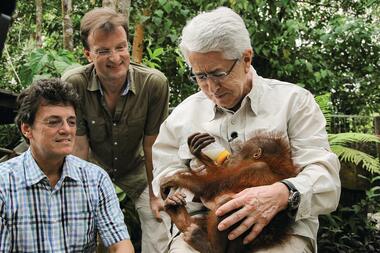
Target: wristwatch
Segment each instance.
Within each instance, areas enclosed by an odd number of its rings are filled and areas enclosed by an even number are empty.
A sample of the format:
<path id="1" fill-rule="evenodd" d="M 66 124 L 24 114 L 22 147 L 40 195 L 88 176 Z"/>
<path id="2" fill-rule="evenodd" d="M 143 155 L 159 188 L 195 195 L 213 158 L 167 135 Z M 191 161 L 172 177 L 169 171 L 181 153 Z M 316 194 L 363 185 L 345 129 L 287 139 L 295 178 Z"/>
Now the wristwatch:
<path id="1" fill-rule="evenodd" d="M 300 203 L 301 197 L 300 193 L 299 192 L 296 188 L 290 181 L 286 180 L 279 181 L 282 183 L 288 188 L 289 192 L 288 205 L 286 210 L 291 217 L 295 217 L 296 214 Z"/>

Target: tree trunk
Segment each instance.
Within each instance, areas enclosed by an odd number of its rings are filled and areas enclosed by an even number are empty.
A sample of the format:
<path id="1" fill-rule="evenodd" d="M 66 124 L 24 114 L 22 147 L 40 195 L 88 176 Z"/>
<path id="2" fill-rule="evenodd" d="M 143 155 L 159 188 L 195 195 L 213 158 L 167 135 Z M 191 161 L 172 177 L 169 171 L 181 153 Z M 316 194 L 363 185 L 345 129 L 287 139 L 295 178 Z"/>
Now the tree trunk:
<path id="1" fill-rule="evenodd" d="M 133 41 L 132 52 L 132 60 L 136 63 L 141 63 L 142 61 L 143 52 L 144 32 L 144 26 L 143 22 L 140 22 L 136 24 L 135 29 L 135 33 Z M 145 16 L 149 16 L 150 13 L 148 9 L 144 9 L 143 14 Z"/>
<path id="2" fill-rule="evenodd" d="M 62 0 L 62 6 L 63 26 L 63 40 L 64 48 L 68 50 L 73 51 L 74 46 L 73 45 L 73 27 L 71 17 L 70 17 L 72 9 L 72 0 Z"/>
<path id="3" fill-rule="evenodd" d="M 43 47 L 42 46 L 42 13 L 43 7 L 42 9 L 43 4 L 43 0 L 35 0 L 36 8 L 36 32 L 35 36 L 36 46 L 39 48 Z"/>
<path id="4" fill-rule="evenodd" d="M 115 0 L 102 0 L 102 6 L 105 7 L 109 7 L 113 9 L 115 9 L 116 5 Z"/>

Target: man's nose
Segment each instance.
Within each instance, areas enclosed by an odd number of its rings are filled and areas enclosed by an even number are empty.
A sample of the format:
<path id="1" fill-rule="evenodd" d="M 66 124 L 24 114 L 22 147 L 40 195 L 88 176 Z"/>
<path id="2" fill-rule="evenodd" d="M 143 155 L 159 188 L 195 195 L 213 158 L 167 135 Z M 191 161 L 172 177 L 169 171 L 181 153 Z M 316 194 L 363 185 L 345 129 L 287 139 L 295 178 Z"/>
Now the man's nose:
<path id="1" fill-rule="evenodd" d="M 208 77 L 210 78 L 206 78 L 208 79 L 206 80 L 210 91 L 214 93 L 215 92 L 220 88 L 220 83 L 219 81 L 212 78 L 212 77 Z"/>
<path id="2" fill-rule="evenodd" d="M 117 51 L 113 50 L 112 50 L 110 55 L 109 58 L 111 61 L 117 62 L 119 61 L 121 57 L 119 53 Z"/>

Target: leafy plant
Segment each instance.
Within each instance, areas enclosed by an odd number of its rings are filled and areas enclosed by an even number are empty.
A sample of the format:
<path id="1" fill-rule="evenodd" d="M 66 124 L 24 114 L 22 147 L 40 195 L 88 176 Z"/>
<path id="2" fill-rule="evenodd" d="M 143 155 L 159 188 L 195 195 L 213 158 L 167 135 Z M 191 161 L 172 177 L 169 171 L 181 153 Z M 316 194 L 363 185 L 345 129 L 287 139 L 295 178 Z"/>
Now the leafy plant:
<path id="1" fill-rule="evenodd" d="M 372 179 L 366 178 L 359 175 L 359 177 L 364 178 L 370 183 L 369 190 L 366 191 L 364 197 L 359 199 L 358 203 L 348 206 L 341 200 L 337 210 L 331 214 L 320 216 L 320 228 L 318 234 L 318 246 L 319 252 L 330 253 L 368 253 L 377 252 L 380 247 L 380 231 L 376 226 L 376 221 L 369 217 L 368 213 L 378 212 L 380 205 L 380 187 L 375 185 L 375 181 L 380 180 L 380 176 L 376 176 L 380 171 L 380 165 L 378 159 L 358 149 L 356 144 L 363 143 L 380 143 L 379 138 L 371 134 L 357 133 L 350 132 L 348 133 L 330 133 L 328 136 L 332 151 L 337 154 L 342 163 L 347 162 L 354 164 L 356 166 L 361 166 L 373 174 L 368 174 Z M 315 98 L 325 116 L 328 130 L 331 125 L 332 111 L 331 95 L 328 93 Z M 356 194 L 343 189 L 342 194 L 342 198 L 347 194 Z"/>
<path id="2" fill-rule="evenodd" d="M 361 166 L 368 171 L 372 173 L 380 173 L 380 164 L 379 160 L 375 157 L 354 147 L 357 144 L 369 144 L 373 143 L 376 144 L 380 144 L 380 138 L 376 136 L 371 134 L 349 132 L 347 133 L 329 133 L 328 136 L 329 142 L 332 150 L 339 158 L 343 162 L 348 162 L 353 164 L 356 166 Z M 316 100 L 320 107 L 326 119 L 326 126 L 328 130 L 331 126 L 332 108 L 331 97 L 330 93 L 327 93 L 316 97 Z"/>
<path id="3" fill-rule="evenodd" d="M 319 252 L 328 253 L 370 253 L 378 252 L 380 245 L 380 230 L 376 221 L 371 214 L 377 212 L 380 208 L 380 186 L 375 186 L 375 181 L 380 181 L 380 175 L 371 179 L 366 178 L 372 186 L 366 193 L 363 199 L 361 199 L 358 203 L 348 207 L 346 206 L 339 205 L 338 210 L 331 214 L 320 216 L 320 228 L 318 234 L 318 246 Z"/>
<path id="4" fill-rule="evenodd" d="M 161 61 L 160 56 L 164 53 L 164 49 L 160 47 L 153 50 L 151 48 L 152 44 L 150 40 L 149 43 L 146 49 L 148 53 L 148 55 L 145 55 L 143 59 L 142 63 L 149 67 L 157 69 L 158 69 L 162 68 L 160 66 Z"/>
<path id="5" fill-rule="evenodd" d="M 331 148 L 334 153 L 337 154 L 340 160 L 346 162 L 352 163 L 357 166 L 361 166 L 371 173 L 380 173 L 380 163 L 377 158 L 359 150 L 354 148 L 352 148 L 353 144 L 362 143 L 375 143 L 380 144 L 380 138 L 374 135 L 361 133 L 339 133 L 337 134 L 329 134 L 328 136 Z"/>
<path id="6" fill-rule="evenodd" d="M 28 85 L 34 81 L 42 78 L 59 77 L 65 71 L 71 68 L 75 67 L 80 66 L 76 61 L 73 53 L 69 51 L 65 50 L 61 50 L 57 51 L 49 49 L 38 48 L 32 51 L 27 58 L 27 62 L 20 68 L 20 78 L 22 82 L 26 85 Z"/>
<path id="7" fill-rule="evenodd" d="M 130 29 L 129 41 L 132 42 L 135 24 L 139 21 L 144 21 L 144 48 L 151 48 L 143 53 L 146 59 L 150 60 L 155 53 L 155 49 L 162 48 L 164 52 L 158 56 L 160 60 L 148 61 L 168 76 L 171 90 L 170 106 L 175 106 L 198 89 L 186 77 L 188 70 L 184 71 L 177 61 L 177 49 L 181 31 L 187 20 L 202 11 L 213 9 L 219 6 L 229 6 L 242 16 L 250 33 L 254 52 L 253 65 L 261 76 L 297 83 L 317 94 L 331 92 L 336 112 L 351 114 L 379 112 L 380 94 L 372 91 L 378 86 L 380 80 L 379 67 L 380 50 L 379 35 L 380 21 L 379 23 L 380 6 L 379 1 L 370 0 L 352 1 L 339 0 L 335 1 L 324 0 L 312 1 L 214 0 L 210 1 L 200 0 L 185 1 L 181 0 L 131 0 L 131 7 L 129 11 Z M 36 14 L 34 1 L 17 1 L 17 8 L 8 38 L 8 52 L 18 69 L 29 61 L 24 58 L 23 43 L 28 40 L 33 40 L 36 28 L 35 24 Z M 57 51 L 63 46 L 62 37 L 62 19 L 59 0 L 44 1 L 42 29 L 43 47 Z M 79 22 L 84 13 L 91 9 L 103 5 L 101 0 L 91 1 L 75 1 L 71 18 L 73 22 L 76 61 L 84 64 L 86 62 L 80 50 Z M 5 67 L 0 70 L 0 79 L 4 85 L 13 89 L 16 79 L 4 52 L 2 59 Z M 144 16 L 144 10 L 148 10 L 150 16 Z M 34 49 L 26 51 L 27 55 Z M 151 42 L 153 47 L 147 46 Z"/>

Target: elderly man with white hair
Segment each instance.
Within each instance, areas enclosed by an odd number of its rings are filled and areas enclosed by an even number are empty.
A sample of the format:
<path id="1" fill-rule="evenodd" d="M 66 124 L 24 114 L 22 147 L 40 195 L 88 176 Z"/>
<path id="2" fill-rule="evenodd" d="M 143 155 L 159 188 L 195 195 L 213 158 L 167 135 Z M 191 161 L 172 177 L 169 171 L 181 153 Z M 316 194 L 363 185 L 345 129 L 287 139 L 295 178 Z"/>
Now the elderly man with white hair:
<path id="1" fill-rule="evenodd" d="M 287 252 L 292 253 L 317 252 L 318 215 L 329 213 L 336 209 L 340 198 L 339 161 L 330 149 L 325 128 L 325 120 L 321 111 L 310 92 L 293 84 L 259 76 L 251 65 L 253 54 L 249 33 L 241 17 L 229 8 L 220 7 L 209 12 L 201 13 L 189 21 L 183 30 L 180 48 L 193 73 L 191 77 L 200 88 L 199 92 L 189 97 L 176 108 L 161 126 L 158 137 L 153 147 L 154 178 L 153 185 L 156 194 L 159 194 L 160 180 L 179 171 L 191 170 L 195 158 L 190 151 L 186 140 L 192 134 L 198 132 L 211 134 L 217 143 L 232 153 L 236 152 L 240 143 L 244 142 L 257 131 L 264 131 L 280 133 L 290 141 L 293 162 L 301 169 L 297 176 L 269 185 L 248 188 L 234 195 L 232 199 L 217 209 L 216 214 L 220 216 L 226 216 L 217 226 L 221 232 L 237 223 L 236 227 L 228 234 L 228 240 L 244 235 L 243 244 L 252 242 L 277 213 L 285 209 L 294 215 L 294 224 L 291 229 L 291 235 L 286 242 L 257 252 Z M 172 229 L 173 236 L 169 252 L 198 252 L 185 242 L 182 234 Z M 194 203 L 187 193 L 187 206 L 192 212 L 202 208 L 202 203 Z M 236 138 L 231 142 L 232 134 Z"/>

